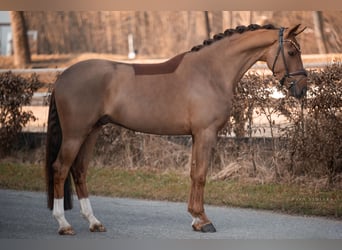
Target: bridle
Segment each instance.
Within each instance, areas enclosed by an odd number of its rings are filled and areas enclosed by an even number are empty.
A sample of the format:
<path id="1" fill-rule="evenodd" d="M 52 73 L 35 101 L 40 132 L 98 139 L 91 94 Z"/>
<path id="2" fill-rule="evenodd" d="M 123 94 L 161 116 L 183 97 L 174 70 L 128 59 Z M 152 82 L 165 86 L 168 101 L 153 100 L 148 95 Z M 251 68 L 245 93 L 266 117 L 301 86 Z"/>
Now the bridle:
<path id="1" fill-rule="evenodd" d="M 284 42 L 290 42 L 296 49 L 300 54 L 301 52 L 301 51 L 299 47 L 296 43 L 291 40 L 284 40 L 284 32 L 285 28 L 281 27 L 279 31 L 279 45 L 275 59 L 273 63 L 272 69 L 273 75 L 274 76 L 276 75 L 274 71 L 276 63 L 277 63 L 280 53 L 281 54 L 283 61 L 285 69 L 285 73 L 283 77 L 279 81 L 282 86 L 283 86 L 286 79 L 286 78 L 290 78 L 294 76 L 302 75 L 306 77 L 307 77 L 307 73 L 305 69 L 302 69 L 298 71 L 293 72 L 289 72 L 288 65 L 285 58 L 284 46 Z M 295 82 L 291 82 L 291 84 L 290 88 L 294 86 L 297 82 L 296 80 Z"/>

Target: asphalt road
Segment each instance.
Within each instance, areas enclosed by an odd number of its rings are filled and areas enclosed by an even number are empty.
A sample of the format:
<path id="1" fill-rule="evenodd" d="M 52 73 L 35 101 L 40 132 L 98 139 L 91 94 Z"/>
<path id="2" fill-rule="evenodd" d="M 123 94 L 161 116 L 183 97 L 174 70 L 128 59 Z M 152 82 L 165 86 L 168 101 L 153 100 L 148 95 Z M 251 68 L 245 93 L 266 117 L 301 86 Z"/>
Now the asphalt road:
<path id="1" fill-rule="evenodd" d="M 192 231 L 191 224 L 192 219 L 187 212 L 187 205 L 183 203 L 152 201 L 91 196 L 91 199 L 95 215 L 108 228 L 106 233 L 89 233 L 87 222 L 81 217 L 79 204 L 75 198 L 74 209 L 66 212 L 66 216 L 78 235 L 72 236 L 58 236 L 57 231 L 57 223 L 52 216 L 45 203 L 46 199 L 45 194 L 33 192 L 22 192 L 7 190 L 0 190 L 0 239 L 8 238 L 13 239 L 57 239 L 63 237 L 70 237 L 84 239 L 100 239 L 104 238 L 113 239 L 119 238 L 130 239 L 198 239 L 202 238 L 211 239 L 330 239 L 342 239 L 342 221 L 313 217 L 292 216 L 270 212 L 247 209 L 229 208 L 206 206 L 207 213 L 216 226 L 217 232 L 206 234 Z"/>

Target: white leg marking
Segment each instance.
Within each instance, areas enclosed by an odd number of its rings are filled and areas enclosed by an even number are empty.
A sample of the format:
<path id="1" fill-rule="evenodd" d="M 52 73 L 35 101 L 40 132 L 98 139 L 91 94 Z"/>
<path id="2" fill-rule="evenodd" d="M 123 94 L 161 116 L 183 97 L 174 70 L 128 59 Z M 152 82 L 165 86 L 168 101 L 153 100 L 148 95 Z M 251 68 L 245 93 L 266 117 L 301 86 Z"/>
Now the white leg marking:
<path id="1" fill-rule="evenodd" d="M 54 218 L 58 221 L 59 225 L 59 229 L 71 227 L 71 226 L 67 221 L 64 214 L 64 198 L 60 198 L 62 199 L 54 199 L 53 214 Z"/>
<path id="2" fill-rule="evenodd" d="M 89 198 L 82 198 L 84 199 L 80 199 L 81 213 L 83 216 L 83 217 L 87 219 L 90 224 L 89 228 L 93 228 L 94 225 L 101 225 L 100 221 L 98 221 L 96 217 L 93 214 L 93 212 L 91 204 Z"/>
<path id="3" fill-rule="evenodd" d="M 200 218 L 196 217 L 192 217 L 193 218 L 192 225 L 192 226 L 197 223 L 201 222 Z"/>

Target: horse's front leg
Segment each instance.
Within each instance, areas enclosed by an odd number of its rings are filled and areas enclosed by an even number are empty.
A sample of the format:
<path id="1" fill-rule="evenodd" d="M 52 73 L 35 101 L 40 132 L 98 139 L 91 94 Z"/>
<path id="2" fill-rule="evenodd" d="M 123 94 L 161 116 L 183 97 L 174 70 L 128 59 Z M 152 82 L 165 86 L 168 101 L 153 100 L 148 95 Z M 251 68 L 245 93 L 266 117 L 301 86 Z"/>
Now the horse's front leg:
<path id="1" fill-rule="evenodd" d="M 209 130 L 202 131 L 194 135 L 193 136 L 192 161 L 191 159 L 191 170 L 190 174 L 192 183 L 191 188 L 188 206 L 188 210 L 193 218 L 192 226 L 195 231 L 210 232 L 216 232 L 216 229 L 206 215 L 204 209 L 204 189 L 206 181 L 207 170 L 209 165 L 213 147 L 214 147 L 216 143 L 217 135 L 216 131 L 214 131 L 207 129 Z"/>

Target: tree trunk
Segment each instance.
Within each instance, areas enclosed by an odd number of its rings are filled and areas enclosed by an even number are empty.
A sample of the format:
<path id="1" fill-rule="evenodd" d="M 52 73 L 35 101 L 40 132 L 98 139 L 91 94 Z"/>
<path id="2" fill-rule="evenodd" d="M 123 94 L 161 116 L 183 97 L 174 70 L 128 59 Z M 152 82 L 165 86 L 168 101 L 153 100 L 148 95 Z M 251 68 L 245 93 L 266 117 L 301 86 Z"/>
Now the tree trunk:
<path id="1" fill-rule="evenodd" d="M 11 11 L 10 14 L 11 18 L 12 34 L 12 40 L 14 55 L 14 65 L 18 68 L 25 68 L 31 62 L 31 58 L 28 41 L 27 32 L 23 11 Z"/>
<path id="2" fill-rule="evenodd" d="M 320 55 L 321 54 L 325 54 L 328 52 L 327 49 L 326 41 L 324 33 L 324 23 L 323 18 L 322 11 L 314 11 L 313 14 L 313 19 L 315 34 L 316 39 Z"/>
<path id="3" fill-rule="evenodd" d="M 210 24 L 209 13 L 208 11 L 204 11 L 205 23 L 206 27 L 207 39 L 210 39 L 211 35 L 211 28 Z"/>

